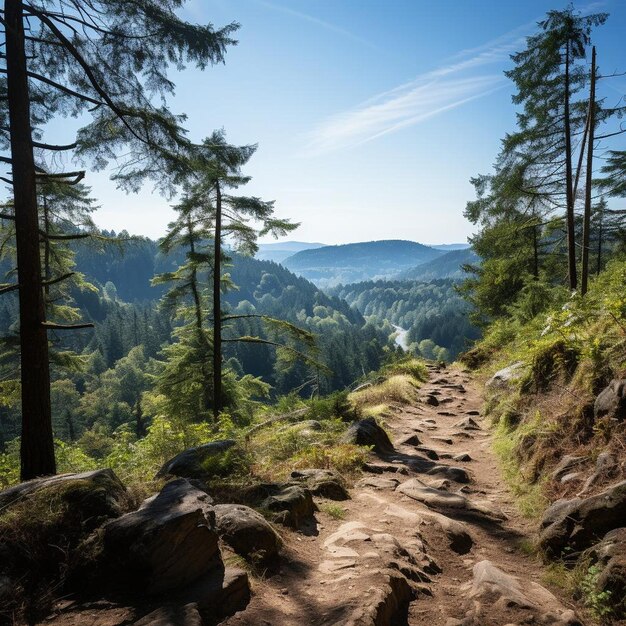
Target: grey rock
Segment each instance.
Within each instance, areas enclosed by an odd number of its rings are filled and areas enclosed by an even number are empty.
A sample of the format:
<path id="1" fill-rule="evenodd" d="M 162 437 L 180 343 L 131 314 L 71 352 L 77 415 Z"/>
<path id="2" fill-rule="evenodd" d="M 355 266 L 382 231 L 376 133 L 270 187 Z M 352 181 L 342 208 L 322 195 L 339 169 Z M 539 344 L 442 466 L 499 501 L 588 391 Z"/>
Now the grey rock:
<path id="1" fill-rule="evenodd" d="M 574 612 L 564 607 L 552 593 L 537 583 L 529 580 L 521 580 L 502 571 L 489 561 L 485 560 L 476 564 L 473 569 L 473 579 L 467 590 L 466 614 L 462 622 L 463 626 L 483 626 L 494 622 L 490 616 L 505 611 L 507 623 L 543 624 L 547 626 L 583 626 Z"/>
<path id="2" fill-rule="evenodd" d="M 598 456 L 594 473 L 586 480 L 581 490 L 577 495 L 581 496 L 589 492 L 595 484 L 612 476 L 619 465 L 614 455 L 609 452 L 601 452 Z"/>
<path id="3" fill-rule="evenodd" d="M 613 379 L 605 389 L 603 389 L 597 397 L 594 404 L 594 417 L 598 419 L 606 416 L 622 420 L 626 417 L 626 379 Z"/>
<path id="4" fill-rule="evenodd" d="M 347 443 L 352 443 L 365 446 L 372 446 L 374 451 L 381 455 L 391 455 L 395 453 L 394 447 L 384 429 L 380 427 L 376 420 L 372 416 L 358 421 L 352 424 L 341 440 Z"/>
<path id="5" fill-rule="evenodd" d="M 214 625 L 219 623 L 229 616 L 246 608 L 250 600 L 250 586 L 248 576 L 244 571 L 237 568 L 228 568 L 219 567 L 211 570 L 203 576 L 171 596 L 172 602 L 179 604 L 195 603 L 204 625 Z"/>
<path id="6" fill-rule="evenodd" d="M 419 446 L 421 445 L 421 442 L 417 434 L 412 434 L 400 442 L 402 445 Z"/>
<path id="7" fill-rule="evenodd" d="M 454 426 L 461 429 L 466 430 L 480 430 L 480 426 L 476 422 L 475 420 L 468 416 L 455 424 Z"/>
<path id="8" fill-rule="evenodd" d="M 423 446 L 419 446 L 415 449 L 423 454 L 428 458 L 432 460 L 439 460 L 439 454 L 434 450 L 430 448 Z"/>
<path id="9" fill-rule="evenodd" d="M 149 498 L 138 510 L 111 521 L 103 526 L 101 535 L 102 549 L 100 565 L 119 588 L 126 592 L 139 589 L 154 594 L 179 588 L 192 582 L 221 563 L 215 526 L 215 515 L 209 496 L 185 479 L 178 479 L 166 485 L 156 498 Z"/>
<path id="10" fill-rule="evenodd" d="M 282 544 L 281 538 L 263 516 L 249 507 L 237 504 L 221 504 L 214 507 L 216 522 L 216 528 L 220 538 L 242 557 L 258 562 L 268 561 L 276 557 Z"/>
<path id="11" fill-rule="evenodd" d="M 314 513 L 317 509 L 312 499 L 311 492 L 307 489 L 295 485 L 293 486 L 281 486 L 271 495 L 261 502 L 261 507 L 276 514 L 274 518 L 274 521 L 296 529 L 300 528 L 313 518 Z"/>
<path id="12" fill-rule="evenodd" d="M 560 479 L 561 484 L 567 484 L 576 481 L 581 480 L 583 476 L 582 472 L 570 472 L 564 476 Z"/>
<path id="13" fill-rule="evenodd" d="M 608 488 L 599 494 L 583 499 L 577 498 L 570 500 L 560 501 L 549 507 L 545 514 L 541 524 L 539 543 L 548 556 L 559 557 L 567 547 L 580 552 L 599 540 L 609 531 L 622 526 L 626 517 L 626 481 L 622 481 Z"/>
<path id="14" fill-rule="evenodd" d="M 335 470 L 315 469 L 294 470 L 291 474 L 292 482 L 302 483 L 313 495 L 339 501 L 351 499 L 342 478 Z"/>
<path id="15" fill-rule="evenodd" d="M 518 361 L 498 371 L 486 382 L 486 387 L 493 390 L 500 388 L 505 388 L 510 384 L 520 379 L 523 372 L 524 364 L 522 361 Z"/>
<path id="16" fill-rule="evenodd" d="M 434 406 L 439 406 L 440 403 L 436 395 L 432 394 L 430 394 L 426 396 L 425 400 L 424 400 L 427 405 Z"/>
<path id="17" fill-rule="evenodd" d="M 472 461 L 472 460 L 471 456 L 467 453 L 462 453 L 453 457 L 453 460 L 459 462 L 468 462 Z"/>
<path id="18" fill-rule="evenodd" d="M 0 510 L 4 510 L 12 504 L 22 500 L 42 489 L 52 490 L 70 505 L 79 507 L 84 518 L 107 518 L 116 517 L 121 514 L 124 502 L 127 496 L 126 488 L 111 469 L 101 469 L 77 474 L 66 474 L 35 479 L 20 484 L 0 492 Z"/>
<path id="19" fill-rule="evenodd" d="M 231 439 L 210 442 L 199 446 L 187 449 L 166 462 L 156 475 L 156 479 L 167 476 L 177 476 L 185 478 L 191 478 L 202 479 L 212 472 L 207 471 L 207 464 L 216 457 L 225 453 L 236 445 L 236 441 Z"/>
<path id="20" fill-rule="evenodd" d="M 571 473 L 573 469 L 578 467 L 588 461 L 590 457 L 584 456 L 565 455 L 552 472 L 551 476 L 554 481 L 559 481 L 567 474 Z"/>

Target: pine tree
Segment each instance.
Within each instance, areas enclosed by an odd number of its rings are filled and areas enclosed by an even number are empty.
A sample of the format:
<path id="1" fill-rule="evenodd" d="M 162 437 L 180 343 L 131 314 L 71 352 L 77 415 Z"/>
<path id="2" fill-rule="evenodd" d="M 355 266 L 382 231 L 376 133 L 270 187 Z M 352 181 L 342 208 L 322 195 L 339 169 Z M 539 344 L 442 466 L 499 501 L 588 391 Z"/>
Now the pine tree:
<path id="1" fill-rule="evenodd" d="M 515 83 L 517 90 L 512 102 L 523 106 L 518 115 L 518 131 L 506 136 L 500 161 L 511 163 L 516 162 L 524 164 L 525 180 L 519 191 L 541 200 L 548 211 L 564 211 L 568 265 L 568 281 L 571 289 L 577 288 L 575 213 L 576 181 L 573 164 L 573 138 L 584 133 L 587 107 L 585 102 L 575 102 L 574 98 L 585 85 L 586 72 L 580 63 L 585 57 L 587 48 L 590 44 L 592 29 L 604 23 L 608 16 L 604 13 L 583 16 L 575 12 L 573 5 L 561 11 L 550 11 L 545 19 L 539 23 L 539 32 L 527 38 L 527 49 L 511 56 L 516 66 L 505 74 Z M 584 139 L 581 143 L 581 154 L 584 146 Z"/>
<path id="2" fill-rule="evenodd" d="M 284 235 L 298 226 L 287 221 L 274 218 L 274 201 L 266 202 L 257 197 L 232 195 L 228 192 L 248 183 L 251 178 L 242 174 L 242 169 L 248 162 L 256 150 L 256 145 L 234 146 L 228 144 L 223 131 L 216 131 L 203 142 L 197 161 L 197 172 L 189 191 L 189 200 L 194 207 L 202 209 L 213 226 L 213 240 L 214 246 L 212 280 L 213 348 L 213 414 L 216 421 L 223 407 L 222 388 L 222 344 L 226 341 L 241 341 L 242 339 L 223 339 L 222 334 L 224 322 L 237 316 L 223 317 L 222 304 L 223 277 L 222 272 L 222 262 L 224 258 L 223 241 L 226 236 L 231 238 L 237 250 L 252 254 L 257 250 L 257 237 L 270 233 L 276 237 Z M 250 221 L 260 223 L 260 228 L 250 225 Z M 252 341 L 256 338 L 249 337 L 244 340 Z M 289 327 L 289 331 L 295 331 L 295 327 Z M 305 339 L 304 332 L 300 338 Z"/>
<path id="3" fill-rule="evenodd" d="M 39 245 L 39 220 L 36 181 L 59 179 L 75 183 L 84 175 L 80 172 L 54 172 L 46 166 L 45 154 L 72 151 L 82 160 L 91 160 L 98 169 L 124 152 L 114 178 L 126 188 L 136 189 L 144 178 L 153 178 L 161 188 L 169 189 L 187 170 L 186 156 L 191 144 L 182 131 L 182 117 L 173 115 L 164 104 L 154 105 L 151 96 L 168 96 L 174 88 L 165 71 L 170 63 L 181 69 L 187 61 L 203 68 L 208 64 L 223 61 L 226 47 L 235 42 L 230 38 L 237 25 L 233 24 L 221 29 L 189 24 L 176 15 L 184 0 L 140 0 L 136 2 L 64 0 L 5 0 L 1 18 L 6 43 L 2 73 L 2 148 L 11 152 L 1 160 L 10 165 L 11 177 L 3 179 L 13 186 L 19 291 L 22 407 L 21 473 L 23 479 L 55 473 L 50 404 L 48 342 Z M 44 141 L 42 127 L 56 116 L 90 115 L 92 121 L 78 133 L 76 140 L 64 145 L 52 145 Z"/>

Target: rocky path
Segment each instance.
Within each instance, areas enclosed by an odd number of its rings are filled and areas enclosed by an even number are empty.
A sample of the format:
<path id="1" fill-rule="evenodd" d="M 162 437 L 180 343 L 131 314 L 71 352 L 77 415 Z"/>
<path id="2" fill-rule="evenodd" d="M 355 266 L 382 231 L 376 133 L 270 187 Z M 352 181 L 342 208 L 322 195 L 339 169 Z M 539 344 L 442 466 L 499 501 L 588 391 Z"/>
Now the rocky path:
<path id="1" fill-rule="evenodd" d="M 491 437 L 480 416 L 481 397 L 468 375 L 458 369 L 433 370 L 420 392 L 420 402 L 414 406 L 398 408 L 386 421 L 390 442 L 378 439 L 367 474 L 350 489 L 351 499 L 341 503 L 320 501 L 315 524 L 305 533 L 289 533 L 285 538 L 285 556 L 278 572 L 272 572 L 254 583 L 253 598 L 246 609 L 223 623 L 256 626 L 352 625 L 509 626 L 516 624 L 580 624 L 574 612 L 540 585 L 542 566 L 519 549 L 532 530 L 515 509 L 513 496 L 508 492 L 491 449 Z"/>

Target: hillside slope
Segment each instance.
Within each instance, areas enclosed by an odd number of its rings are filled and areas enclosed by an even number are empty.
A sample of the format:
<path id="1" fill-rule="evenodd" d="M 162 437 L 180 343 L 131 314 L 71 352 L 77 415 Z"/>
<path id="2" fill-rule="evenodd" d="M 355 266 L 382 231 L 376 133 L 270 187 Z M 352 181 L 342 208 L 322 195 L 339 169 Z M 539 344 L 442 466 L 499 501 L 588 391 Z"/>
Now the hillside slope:
<path id="1" fill-rule="evenodd" d="M 461 266 L 465 264 L 477 264 L 481 261 L 479 256 L 469 248 L 452 250 L 430 261 L 420 264 L 401 273 L 397 278 L 402 279 L 426 281 L 437 279 L 463 279 L 466 275 Z"/>
<path id="2" fill-rule="evenodd" d="M 283 266 L 323 287 L 381 278 L 392 277 L 411 267 L 434 259 L 444 254 L 443 252 L 416 242 L 400 240 L 384 240 L 323 247 L 313 250 L 305 250 L 285 259 Z"/>

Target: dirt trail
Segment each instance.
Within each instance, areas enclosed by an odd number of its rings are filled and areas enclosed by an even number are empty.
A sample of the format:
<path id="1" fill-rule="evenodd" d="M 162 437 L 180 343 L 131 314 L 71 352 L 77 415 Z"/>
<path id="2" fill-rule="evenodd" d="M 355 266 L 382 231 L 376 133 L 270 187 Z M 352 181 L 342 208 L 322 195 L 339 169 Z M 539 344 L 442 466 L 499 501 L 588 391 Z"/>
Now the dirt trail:
<path id="1" fill-rule="evenodd" d="M 430 378 L 420 390 L 420 401 L 416 406 L 400 408 L 387 421 L 387 430 L 398 454 L 381 459 L 373 456 L 371 471 L 351 489 L 351 500 L 340 503 L 346 517 L 339 521 L 326 514 L 322 504 L 317 525 L 309 536 L 292 533 L 286 539 L 286 559 L 279 572 L 256 584 L 253 600 L 245 611 L 229 619 L 226 624 L 284 625 L 379 624 L 446 626 L 473 624 L 491 626 L 519 623 L 573 624 L 579 623 L 554 596 L 531 581 L 541 581 L 541 565 L 518 549 L 522 540 L 531 536 L 533 528 L 517 513 L 511 493 L 507 490 L 491 448 L 491 437 L 479 414 L 481 402 L 479 391 L 468 375 L 457 369 L 431 369 Z M 444 466 L 442 475 L 436 469 L 425 475 L 422 463 L 434 451 Z M 467 471 L 469 481 L 465 484 L 445 478 L 450 465 Z M 407 578 L 411 589 L 411 599 L 407 599 Z M 463 497 L 469 498 L 469 507 L 463 508 Z"/>

